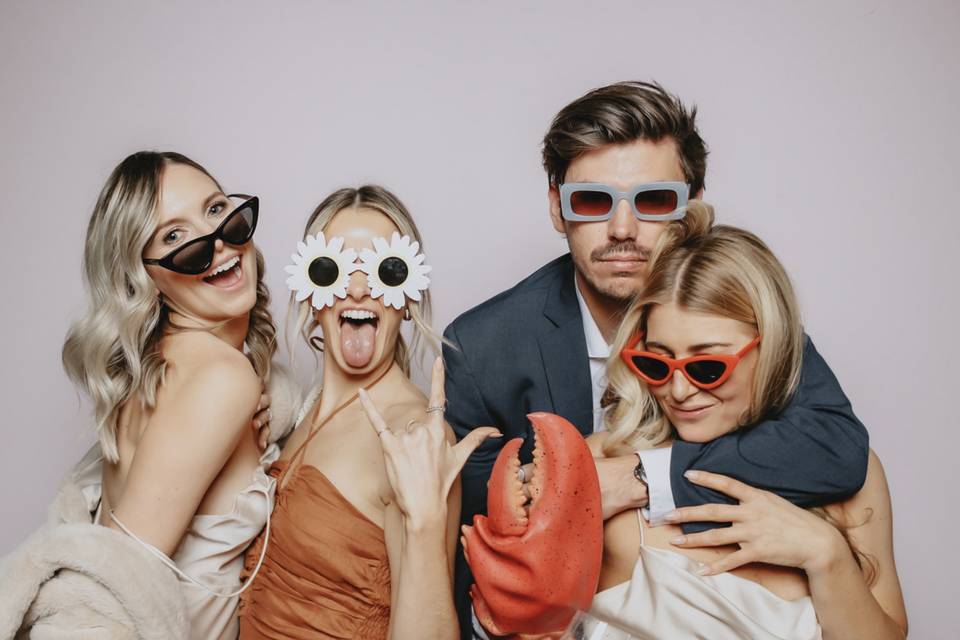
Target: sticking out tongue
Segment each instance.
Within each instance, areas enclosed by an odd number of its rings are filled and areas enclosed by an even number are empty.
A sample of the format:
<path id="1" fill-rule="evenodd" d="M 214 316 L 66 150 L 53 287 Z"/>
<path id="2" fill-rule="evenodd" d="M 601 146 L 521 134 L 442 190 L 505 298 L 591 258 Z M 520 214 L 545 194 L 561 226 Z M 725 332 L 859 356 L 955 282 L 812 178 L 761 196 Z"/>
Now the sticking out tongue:
<path id="1" fill-rule="evenodd" d="M 352 367 L 361 368 L 367 365 L 372 360 L 375 343 L 375 325 L 371 322 L 357 323 L 346 321 L 341 324 L 340 329 L 341 350 L 347 363 Z"/>

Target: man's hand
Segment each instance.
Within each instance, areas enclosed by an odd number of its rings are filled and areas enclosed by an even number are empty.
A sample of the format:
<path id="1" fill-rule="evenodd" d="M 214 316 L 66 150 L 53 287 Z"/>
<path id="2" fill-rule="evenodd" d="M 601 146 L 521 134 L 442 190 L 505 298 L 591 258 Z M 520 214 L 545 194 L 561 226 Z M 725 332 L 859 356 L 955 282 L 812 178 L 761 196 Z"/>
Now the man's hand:
<path id="1" fill-rule="evenodd" d="M 604 521 L 624 510 L 648 506 L 648 498 L 647 487 L 634 476 L 634 470 L 639 460 L 635 454 L 628 455 L 609 458 L 595 458 L 601 493 L 602 513 Z M 535 472 L 535 466 L 531 463 L 521 467 L 524 494 L 530 499 L 530 483 Z"/>

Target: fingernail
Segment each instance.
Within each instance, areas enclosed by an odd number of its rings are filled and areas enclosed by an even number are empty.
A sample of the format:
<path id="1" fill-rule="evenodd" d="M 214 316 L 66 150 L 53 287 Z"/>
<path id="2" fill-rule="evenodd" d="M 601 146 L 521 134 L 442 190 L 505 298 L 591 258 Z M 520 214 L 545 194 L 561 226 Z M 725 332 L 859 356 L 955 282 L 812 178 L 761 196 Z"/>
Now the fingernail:
<path id="1" fill-rule="evenodd" d="M 253 423 L 255 427 L 255 428 L 259 429 L 261 426 L 260 420 L 256 419 L 252 421 L 254 422 Z"/>
<path id="2" fill-rule="evenodd" d="M 679 512 L 675 510 L 668 513 L 664 516 L 664 520 L 669 521 L 674 521 L 678 520 L 680 516 Z"/>
<path id="3" fill-rule="evenodd" d="M 700 476 L 699 472 L 694 470 L 689 470 L 684 472 L 684 476 L 689 480 L 697 480 Z"/>
<path id="4" fill-rule="evenodd" d="M 703 576 L 710 575 L 711 571 L 710 567 L 707 565 L 703 565 L 697 569 L 696 572 L 698 575 Z"/>
<path id="5" fill-rule="evenodd" d="M 670 544 L 677 545 L 681 545 L 685 543 L 686 541 L 686 537 L 682 535 L 681 536 L 677 536 L 669 540 Z"/>

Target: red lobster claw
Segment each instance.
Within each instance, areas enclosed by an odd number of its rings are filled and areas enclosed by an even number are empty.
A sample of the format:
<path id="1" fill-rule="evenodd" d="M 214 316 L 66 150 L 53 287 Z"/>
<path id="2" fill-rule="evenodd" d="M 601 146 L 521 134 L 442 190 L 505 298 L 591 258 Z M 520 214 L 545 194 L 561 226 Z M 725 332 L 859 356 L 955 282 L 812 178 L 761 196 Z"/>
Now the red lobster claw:
<path id="1" fill-rule="evenodd" d="M 473 527 L 467 527 L 465 533 L 467 555 L 475 580 L 471 593 L 477 618 L 488 630 L 498 635 L 521 633 L 545 633 L 565 629 L 577 610 L 589 609 L 598 582 L 602 557 L 603 527 L 599 482 L 593 457 L 583 437 L 568 420 L 550 413 L 528 414 L 536 439 L 534 454 L 535 473 L 531 480 L 532 498 L 528 516 L 523 512 L 524 497 L 518 475 L 519 461 L 517 456 L 522 440 L 518 438 L 507 443 L 498 456 L 488 483 L 488 516 L 476 515 Z"/>

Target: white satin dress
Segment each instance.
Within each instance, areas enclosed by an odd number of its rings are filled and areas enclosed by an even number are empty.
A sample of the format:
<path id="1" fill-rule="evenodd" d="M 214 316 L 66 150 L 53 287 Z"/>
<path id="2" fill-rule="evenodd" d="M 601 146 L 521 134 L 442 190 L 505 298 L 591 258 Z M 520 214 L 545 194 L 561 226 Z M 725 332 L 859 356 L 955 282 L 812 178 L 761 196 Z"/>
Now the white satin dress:
<path id="1" fill-rule="evenodd" d="M 707 576 L 697 576 L 698 562 L 677 552 L 651 547 L 644 544 L 644 524 L 638 509 L 641 541 L 638 558 L 631 579 L 596 594 L 589 613 L 596 618 L 607 621 L 640 639 L 769 640 L 822 640 L 821 631 L 811 598 L 805 597 L 792 601 L 783 599 L 757 583 L 729 573 Z"/>
<path id="2" fill-rule="evenodd" d="M 260 465 L 253 470 L 250 484 L 236 496 L 232 509 L 228 513 L 195 515 L 172 557 L 168 558 L 153 546 L 138 539 L 146 548 L 177 572 L 186 609 L 191 625 L 191 640 L 236 639 L 239 632 L 237 609 L 239 602 L 240 577 L 246 550 L 263 529 L 273 504 L 275 481 L 264 470 L 279 457 L 280 451 L 276 444 L 271 444 L 260 458 Z M 102 459 L 97 456 L 83 473 L 80 483 L 91 512 L 97 511 L 94 522 L 104 523 L 109 515 L 99 513 Z"/>

